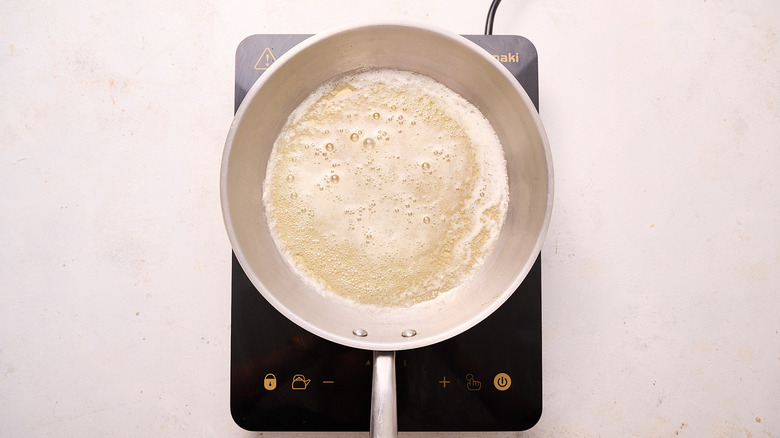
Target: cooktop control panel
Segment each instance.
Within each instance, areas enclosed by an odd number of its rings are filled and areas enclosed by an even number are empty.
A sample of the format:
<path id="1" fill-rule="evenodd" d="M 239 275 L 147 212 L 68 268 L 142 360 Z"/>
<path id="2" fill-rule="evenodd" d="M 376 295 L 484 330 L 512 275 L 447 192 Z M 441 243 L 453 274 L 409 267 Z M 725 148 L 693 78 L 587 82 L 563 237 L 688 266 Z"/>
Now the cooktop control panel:
<path id="1" fill-rule="evenodd" d="M 529 429 L 539 420 L 542 409 L 541 341 L 541 266 L 538 258 L 526 279 L 506 303 L 481 323 L 464 333 L 441 343 L 396 353 L 398 420 L 399 431 L 517 431 Z M 372 352 L 342 346 L 320 338 L 295 325 L 274 309 L 253 286 L 233 255 L 232 264 L 231 389 L 231 411 L 236 424 L 245 429 L 255 431 L 369 431 L 372 369 Z M 236 57 L 235 110 L 251 86 L 281 55 L 311 35 L 252 35 L 239 44 Z M 508 68 L 521 84 L 538 109 L 538 71 L 536 49 L 527 39 L 517 36 L 465 36 L 482 47 Z"/>

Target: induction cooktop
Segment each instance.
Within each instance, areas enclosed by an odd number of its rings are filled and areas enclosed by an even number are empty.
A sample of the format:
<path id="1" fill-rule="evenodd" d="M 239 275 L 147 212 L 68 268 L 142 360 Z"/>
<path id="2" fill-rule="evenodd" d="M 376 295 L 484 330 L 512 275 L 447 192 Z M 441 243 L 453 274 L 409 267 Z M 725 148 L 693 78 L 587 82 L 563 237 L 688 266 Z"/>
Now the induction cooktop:
<path id="1" fill-rule="evenodd" d="M 475 327 L 449 340 L 423 348 L 401 351 L 396 354 L 398 419 L 398 431 L 522 431 L 534 426 L 542 414 L 541 265 L 539 256 L 523 283 L 499 309 Z M 253 431 L 369 431 L 372 370 L 372 352 L 347 347 L 319 338 L 291 322 L 272 307 L 254 287 L 233 255 L 232 265 L 230 409 L 235 422 L 242 428 Z M 255 81 L 284 53 L 310 36 L 301 34 L 266 34 L 249 36 L 238 46 L 236 54 L 235 111 Z M 522 85 L 538 110 L 538 69 L 536 49 L 530 41 L 520 36 L 500 35 L 464 35 L 499 60 Z"/>

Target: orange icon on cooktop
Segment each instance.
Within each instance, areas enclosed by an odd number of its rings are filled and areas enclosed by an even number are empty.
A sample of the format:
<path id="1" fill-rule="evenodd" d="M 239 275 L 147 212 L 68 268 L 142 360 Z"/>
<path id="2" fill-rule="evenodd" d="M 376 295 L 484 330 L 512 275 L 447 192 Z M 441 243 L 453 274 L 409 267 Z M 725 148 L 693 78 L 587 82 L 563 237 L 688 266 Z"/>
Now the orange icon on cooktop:
<path id="1" fill-rule="evenodd" d="M 500 391 L 504 391 L 508 389 L 511 385 L 511 379 L 509 375 L 505 373 L 498 373 L 494 378 L 494 386 Z"/>
<path id="2" fill-rule="evenodd" d="M 306 379 L 304 375 L 300 374 L 295 374 L 293 377 L 291 386 L 293 390 L 305 390 L 311 381 L 311 379 Z"/>

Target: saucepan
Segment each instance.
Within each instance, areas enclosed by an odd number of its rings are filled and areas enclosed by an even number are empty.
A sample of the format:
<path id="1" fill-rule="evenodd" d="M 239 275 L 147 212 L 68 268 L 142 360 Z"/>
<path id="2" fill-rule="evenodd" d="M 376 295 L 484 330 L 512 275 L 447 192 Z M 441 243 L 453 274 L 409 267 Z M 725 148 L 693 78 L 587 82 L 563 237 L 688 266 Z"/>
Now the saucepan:
<path id="1" fill-rule="evenodd" d="M 280 57 L 250 89 L 234 118 L 226 141 L 221 169 L 221 204 L 228 236 L 238 261 L 255 287 L 273 307 L 299 326 L 321 337 L 346 346 L 374 351 L 371 420 L 371 436 L 391 436 L 397 433 L 395 397 L 395 351 L 422 347 L 445 340 L 467 330 L 487 317 L 506 301 L 524 279 L 538 255 L 548 227 L 553 201 L 553 171 L 548 141 L 540 119 L 529 97 L 508 70 L 483 49 L 461 36 L 439 29 L 402 23 L 382 23 L 339 28 L 313 36 Z M 424 74 L 446 85 L 476 106 L 492 125 L 503 146 L 508 170 L 509 196 L 507 216 L 494 248 L 463 290 L 456 294 L 443 294 L 435 299 L 411 306 L 365 309 L 328 298 L 305 283 L 286 263 L 271 237 L 262 200 L 264 177 L 273 144 L 291 112 L 320 85 L 339 74 L 368 68 L 391 68 Z"/>

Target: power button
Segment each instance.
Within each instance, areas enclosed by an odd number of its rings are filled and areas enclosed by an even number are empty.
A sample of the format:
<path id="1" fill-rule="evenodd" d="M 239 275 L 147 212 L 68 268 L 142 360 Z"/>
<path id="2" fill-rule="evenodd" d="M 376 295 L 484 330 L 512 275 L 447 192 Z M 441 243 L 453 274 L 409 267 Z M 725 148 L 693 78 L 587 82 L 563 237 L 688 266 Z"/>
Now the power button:
<path id="1" fill-rule="evenodd" d="M 500 391 L 504 391 L 508 389 L 511 385 L 511 379 L 509 375 L 505 373 L 498 373 L 494 378 L 493 382 L 496 389 Z"/>

